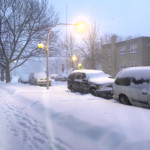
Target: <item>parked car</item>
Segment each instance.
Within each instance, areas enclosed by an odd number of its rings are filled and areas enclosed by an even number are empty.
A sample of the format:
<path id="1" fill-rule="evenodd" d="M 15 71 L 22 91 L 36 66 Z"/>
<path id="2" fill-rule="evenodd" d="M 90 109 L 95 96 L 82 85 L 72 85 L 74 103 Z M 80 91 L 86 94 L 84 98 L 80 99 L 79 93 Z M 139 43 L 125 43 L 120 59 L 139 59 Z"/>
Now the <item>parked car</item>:
<path id="1" fill-rule="evenodd" d="M 45 73 L 41 72 L 38 72 L 34 73 L 30 73 L 29 78 L 29 84 L 34 85 L 46 86 L 47 84 L 47 77 Z M 51 79 L 49 76 L 49 87 L 51 84 Z"/>
<path id="2" fill-rule="evenodd" d="M 85 70 L 81 69 L 83 70 L 76 70 L 74 71 L 69 75 L 67 85 L 68 83 L 68 89 L 70 89 L 72 91 L 77 91 L 83 93 L 90 93 L 96 96 L 98 96 L 109 99 L 112 98 L 112 87 L 114 80 L 114 79 L 109 78 L 103 71 L 95 70 Z"/>
<path id="3" fill-rule="evenodd" d="M 24 75 L 26 74 L 22 75 L 18 78 L 18 82 L 26 84 L 29 83 L 29 75 Z"/>
<path id="4" fill-rule="evenodd" d="M 67 81 L 67 77 L 56 74 L 53 74 L 50 76 L 52 80 L 53 79 L 56 81 Z"/>
<path id="5" fill-rule="evenodd" d="M 115 79 L 115 81 L 113 85 L 113 89 L 114 93 L 113 98 L 117 100 L 121 103 L 129 105 L 132 105 L 144 107 L 150 107 L 150 67 L 131 67 L 133 68 L 128 68 L 123 70 L 119 72 Z"/>
<path id="6" fill-rule="evenodd" d="M 57 74 L 52 74 L 50 75 L 51 79 L 55 79 L 54 80 L 58 77 L 60 76 Z"/>

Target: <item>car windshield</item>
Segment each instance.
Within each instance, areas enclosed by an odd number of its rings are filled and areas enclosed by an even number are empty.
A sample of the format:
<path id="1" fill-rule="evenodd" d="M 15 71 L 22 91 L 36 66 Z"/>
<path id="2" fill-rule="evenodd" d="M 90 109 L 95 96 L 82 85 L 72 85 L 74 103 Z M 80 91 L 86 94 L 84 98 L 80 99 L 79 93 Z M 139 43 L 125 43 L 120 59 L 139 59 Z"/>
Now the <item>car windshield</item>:
<path id="1" fill-rule="evenodd" d="M 42 78 L 46 78 L 46 73 L 38 72 L 39 73 L 34 73 L 35 78 L 39 78 L 38 79 Z"/>
<path id="2" fill-rule="evenodd" d="M 107 77 L 105 73 L 101 72 L 97 73 L 88 73 L 87 75 L 89 79 L 98 78 Z"/>

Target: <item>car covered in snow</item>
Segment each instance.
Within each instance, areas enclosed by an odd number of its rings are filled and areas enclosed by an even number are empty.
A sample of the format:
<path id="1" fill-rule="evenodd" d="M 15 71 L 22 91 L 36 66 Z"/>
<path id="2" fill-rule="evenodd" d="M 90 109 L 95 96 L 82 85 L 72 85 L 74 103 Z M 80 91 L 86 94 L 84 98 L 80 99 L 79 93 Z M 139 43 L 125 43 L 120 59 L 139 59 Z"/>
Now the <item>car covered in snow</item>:
<path id="1" fill-rule="evenodd" d="M 114 92 L 113 98 L 117 100 L 121 103 L 129 105 L 132 105 L 144 107 L 150 107 L 150 67 L 130 67 L 132 68 L 128 68 L 124 69 L 118 73 L 115 79 L 115 81 L 113 85 L 113 94 Z"/>
<path id="2" fill-rule="evenodd" d="M 29 84 L 33 85 L 46 86 L 47 84 L 47 78 L 46 73 L 42 72 L 38 72 L 34 73 L 30 73 L 29 78 Z M 49 87 L 51 84 L 51 79 L 49 76 Z"/>
<path id="3" fill-rule="evenodd" d="M 51 79 L 54 79 L 56 81 L 67 81 L 67 77 L 60 75 L 56 74 L 52 74 L 51 76 L 50 74 Z"/>
<path id="4" fill-rule="evenodd" d="M 98 96 L 109 99 L 112 98 L 112 88 L 114 80 L 114 79 L 108 77 L 103 71 L 97 70 L 89 70 L 83 69 L 81 70 L 76 70 L 71 73 L 68 78 L 67 85 L 69 90 L 74 91 L 80 92 L 83 93 L 90 93 L 96 96 Z"/>
<path id="5" fill-rule="evenodd" d="M 29 83 L 29 75 L 25 74 L 23 75 L 22 75 L 18 78 L 18 82 L 26 84 Z"/>

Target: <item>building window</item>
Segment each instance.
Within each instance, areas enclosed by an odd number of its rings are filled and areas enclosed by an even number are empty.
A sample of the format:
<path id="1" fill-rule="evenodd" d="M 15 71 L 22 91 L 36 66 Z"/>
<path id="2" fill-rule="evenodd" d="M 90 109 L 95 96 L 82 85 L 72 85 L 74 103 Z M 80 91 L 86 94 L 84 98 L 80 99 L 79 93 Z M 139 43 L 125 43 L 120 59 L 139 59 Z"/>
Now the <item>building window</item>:
<path id="1" fill-rule="evenodd" d="M 136 43 L 132 43 L 130 46 L 130 53 L 136 53 L 137 51 L 137 44 Z"/>
<path id="2" fill-rule="evenodd" d="M 123 62 L 120 66 L 120 70 L 127 68 L 126 67 L 126 66 Z"/>
<path id="3" fill-rule="evenodd" d="M 108 56 L 111 56 L 111 49 L 109 47 L 108 52 Z"/>
<path id="4" fill-rule="evenodd" d="M 122 55 L 126 54 L 126 48 L 127 47 L 123 46 L 121 47 L 120 48 L 120 55 Z"/>
<path id="5" fill-rule="evenodd" d="M 135 62 L 131 62 L 130 66 L 132 67 L 136 67 L 137 65 L 137 63 Z"/>

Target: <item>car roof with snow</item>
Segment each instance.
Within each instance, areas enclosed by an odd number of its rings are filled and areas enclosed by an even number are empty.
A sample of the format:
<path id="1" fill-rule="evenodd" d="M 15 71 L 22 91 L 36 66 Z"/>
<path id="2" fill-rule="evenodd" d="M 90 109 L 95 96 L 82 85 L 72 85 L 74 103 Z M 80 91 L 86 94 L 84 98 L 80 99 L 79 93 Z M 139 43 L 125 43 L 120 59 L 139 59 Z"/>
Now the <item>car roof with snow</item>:
<path id="1" fill-rule="evenodd" d="M 144 67 L 133 67 L 124 69 L 118 73 L 117 78 L 118 76 L 122 78 L 125 77 L 133 77 L 137 79 L 141 79 L 141 77 L 144 79 L 150 79 L 150 67 L 146 66 Z"/>
<path id="2" fill-rule="evenodd" d="M 42 72 L 35 72 L 34 75 L 36 78 L 46 78 L 46 73 Z"/>
<path id="3" fill-rule="evenodd" d="M 88 73 L 86 74 L 91 73 L 102 73 L 106 74 L 104 72 L 100 70 L 96 70 L 86 69 L 83 69 L 79 70 L 75 70 L 71 73 L 79 72 L 84 73 Z"/>

